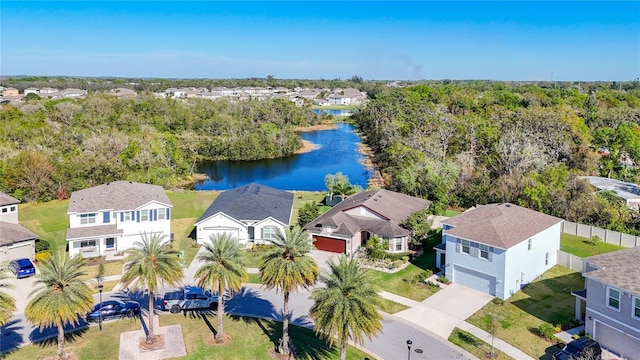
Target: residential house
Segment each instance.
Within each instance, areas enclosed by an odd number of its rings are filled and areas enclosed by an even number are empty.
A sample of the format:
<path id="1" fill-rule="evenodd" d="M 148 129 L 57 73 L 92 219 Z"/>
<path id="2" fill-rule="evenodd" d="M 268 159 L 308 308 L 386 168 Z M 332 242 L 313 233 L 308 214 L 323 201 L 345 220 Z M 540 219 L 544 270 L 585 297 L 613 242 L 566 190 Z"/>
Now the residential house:
<path id="1" fill-rule="evenodd" d="M 224 233 L 228 233 L 241 244 L 254 243 L 267 243 L 269 239 L 273 239 L 277 230 L 284 231 L 290 222 L 293 206 L 293 193 L 254 183 L 225 191 L 216 198 L 195 224 L 197 243 L 203 243 L 209 241 L 209 237 Z"/>
<path id="2" fill-rule="evenodd" d="M 367 240 L 375 235 L 386 241 L 388 245 L 387 252 L 404 252 L 409 250 L 409 244 L 411 233 L 399 224 L 417 210 L 427 209 L 430 205 L 430 201 L 383 189 L 364 191 L 346 198 L 304 227 L 313 236 L 315 247 L 321 250 L 353 255 L 359 248 L 367 246 Z"/>
<path id="3" fill-rule="evenodd" d="M 18 205 L 20 201 L 0 191 L 0 265 L 5 262 L 17 259 L 26 258 L 35 259 L 35 241 L 39 236 L 27 229 L 18 222 Z"/>
<path id="4" fill-rule="evenodd" d="M 632 360 L 640 360 L 640 247 L 635 247 L 590 257 L 586 259 L 585 271 L 583 275 L 585 279 L 585 290 L 571 292 L 576 298 L 576 318 L 583 321 L 581 303 L 586 301 L 585 322 L 585 330 L 603 347 L 617 354 L 622 358 Z"/>
<path id="5" fill-rule="evenodd" d="M 137 92 L 133 90 L 128 88 L 124 88 L 120 87 L 120 88 L 113 89 L 109 91 L 110 94 L 114 94 L 115 95 L 119 98 L 129 98 L 137 96 Z"/>
<path id="6" fill-rule="evenodd" d="M 92 257 L 118 253 L 132 247 L 136 241 L 141 240 L 141 234 L 167 236 L 167 240 L 171 237 L 170 224 L 172 204 L 161 186 L 124 181 L 113 182 L 73 192 L 68 206 L 69 224 L 66 237 L 70 257 L 80 253 L 84 257 Z"/>
<path id="7" fill-rule="evenodd" d="M 18 96 L 19 94 L 19 90 L 15 88 L 11 87 L 8 87 L 4 89 L 2 95 L 5 96 Z"/>
<path id="8" fill-rule="evenodd" d="M 451 281 L 489 294 L 504 300 L 508 298 L 556 264 L 560 241 L 561 224 L 564 220 L 509 203 L 481 205 L 456 216 L 442 221 L 442 243 L 435 247 L 436 253 L 436 266 L 445 271 L 445 276 Z"/>
<path id="9" fill-rule="evenodd" d="M 29 87 L 24 90 L 24 95 L 31 94 L 29 93 L 38 94 L 40 90 L 34 87 Z"/>
<path id="10" fill-rule="evenodd" d="M 84 96 L 87 94 L 87 91 L 82 89 L 71 88 L 67 88 L 62 91 L 62 93 L 63 97 L 68 98 L 76 98 Z"/>
<path id="11" fill-rule="evenodd" d="M 328 98 L 328 102 L 333 105 L 349 105 L 351 104 L 351 100 L 352 98 L 348 96 L 339 94 L 330 94 Z"/>
<path id="12" fill-rule="evenodd" d="M 627 207 L 632 209 L 636 209 L 640 210 L 640 187 L 638 184 L 630 183 L 615 179 L 593 176 L 583 176 L 582 179 L 587 179 L 590 183 L 601 191 L 614 191 L 618 197 L 624 200 Z"/>

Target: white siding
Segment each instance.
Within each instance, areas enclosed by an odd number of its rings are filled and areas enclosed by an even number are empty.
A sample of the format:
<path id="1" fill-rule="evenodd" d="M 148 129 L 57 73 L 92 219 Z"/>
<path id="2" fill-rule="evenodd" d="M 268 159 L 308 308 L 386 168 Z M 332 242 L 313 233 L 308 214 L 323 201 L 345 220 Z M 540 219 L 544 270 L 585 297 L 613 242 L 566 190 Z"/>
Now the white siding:
<path id="1" fill-rule="evenodd" d="M 386 218 L 379 214 L 374 212 L 367 208 L 363 206 L 358 206 L 360 207 L 353 208 L 343 212 L 352 216 L 358 216 L 367 217 L 386 220 Z"/>
<path id="2" fill-rule="evenodd" d="M 262 239 L 263 229 L 266 227 L 274 227 L 279 229 L 283 234 L 285 230 L 285 225 L 278 221 L 272 218 L 269 218 L 255 224 L 255 231 L 254 235 L 256 244 L 269 243 L 269 241 Z"/>
<path id="3" fill-rule="evenodd" d="M 248 238 L 248 230 L 246 225 L 239 221 L 223 213 L 219 213 L 195 225 L 197 226 L 196 232 L 197 242 L 201 244 L 208 241 L 210 236 L 223 232 L 227 232 L 232 234 L 232 236 L 242 243 L 246 242 Z"/>

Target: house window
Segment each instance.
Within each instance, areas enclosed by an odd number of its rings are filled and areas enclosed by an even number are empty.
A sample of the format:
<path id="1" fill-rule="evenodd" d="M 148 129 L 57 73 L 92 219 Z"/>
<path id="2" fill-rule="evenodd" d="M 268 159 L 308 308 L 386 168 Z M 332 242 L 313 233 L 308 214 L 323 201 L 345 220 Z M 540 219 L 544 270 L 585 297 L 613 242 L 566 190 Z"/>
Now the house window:
<path id="1" fill-rule="evenodd" d="M 640 298 L 636 297 L 634 297 L 633 300 L 633 309 L 632 307 L 633 312 L 632 316 L 640 320 Z"/>
<path id="2" fill-rule="evenodd" d="M 165 218 L 166 212 L 164 208 L 162 208 L 157 210 L 157 220 L 165 220 Z"/>
<path id="3" fill-rule="evenodd" d="M 16 211 L 16 207 L 15 206 L 11 206 L 10 211 L 11 212 L 15 212 Z"/>
<path id="4" fill-rule="evenodd" d="M 105 241 L 105 246 L 107 249 L 111 249 L 115 248 L 115 238 L 107 238 Z"/>
<path id="5" fill-rule="evenodd" d="M 2 213 L 7 213 L 8 212 L 8 208 L 4 207 L 3 209 L 2 207 Z"/>
<path id="6" fill-rule="evenodd" d="M 140 213 L 140 221 L 143 222 L 149 221 L 149 210 L 141 210 Z"/>
<path id="7" fill-rule="evenodd" d="M 546 267 L 549 263 L 549 253 L 547 253 L 549 252 L 545 253 L 545 265 Z"/>
<path id="8" fill-rule="evenodd" d="M 532 248 L 532 239 L 528 239 L 528 250 L 531 250 Z"/>
<path id="9" fill-rule="evenodd" d="M 462 240 L 462 252 L 468 254 L 470 254 L 470 241 L 464 240 Z"/>
<path id="10" fill-rule="evenodd" d="M 485 259 L 489 260 L 489 252 L 490 250 L 488 245 L 480 244 L 480 257 Z"/>
<path id="11" fill-rule="evenodd" d="M 273 226 L 266 226 L 268 227 L 264 227 L 262 231 L 263 233 L 263 239 L 274 239 L 276 238 L 277 228 Z"/>
<path id="12" fill-rule="evenodd" d="M 124 212 L 124 218 L 123 216 L 124 221 L 130 221 L 132 220 L 131 213 L 132 212 Z"/>
<path id="13" fill-rule="evenodd" d="M 395 250 L 397 251 L 401 251 L 403 250 L 402 245 L 403 245 L 402 243 L 402 239 L 396 239 Z"/>
<path id="14" fill-rule="evenodd" d="M 96 241 L 94 240 L 85 240 L 87 241 L 82 241 L 80 242 L 80 246 L 81 248 L 94 246 L 96 245 Z"/>
<path id="15" fill-rule="evenodd" d="M 90 213 L 88 214 L 81 214 L 80 217 L 80 223 L 83 224 L 94 224 L 96 221 L 96 214 L 94 213 Z"/>
<path id="16" fill-rule="evenodd" d="M 619 310 L 620 306 L 620 291 L 616 289 L 609 287 L 608 290 L 607 306 L 616 310 Z"/>

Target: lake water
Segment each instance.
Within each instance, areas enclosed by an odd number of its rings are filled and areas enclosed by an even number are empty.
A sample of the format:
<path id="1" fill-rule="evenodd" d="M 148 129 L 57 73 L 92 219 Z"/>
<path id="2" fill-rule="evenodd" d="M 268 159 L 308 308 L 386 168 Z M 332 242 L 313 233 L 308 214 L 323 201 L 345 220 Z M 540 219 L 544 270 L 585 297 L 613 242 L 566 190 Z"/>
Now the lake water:
<path id="1" fill-rule="evenodd" d="M 317 114 L 328 114 L 336 116 L 350 116 L 355 112 L 351 110 L 347 110 L 327 109 L 313 109 L 313 111 Z"/>
<path id="2" fill-rule="evenodd" d="M 283 190 L 322 191 L 326 189 L 324 182 L 325 175 L 340 172 L 348 176 L 351 183 L 360 185 L 366 189 L 368 179 L 373 174 L 364 168 L 360 162 L 364 157 L 357 152 L 357 144 L 361 140 L 354 132 L 353 125 L 340 123 L 335 130 L 326 130 L 301 133 L 302 138 L 321 147 L 313 151 L 284 158 L 253 161 L 224 161 L 206 162 L 199 164 L 197 171 L 209 175 L 209 180 L 195 185 L 195 190 L 225 190 L 245 185 L 253 182 Z"/>

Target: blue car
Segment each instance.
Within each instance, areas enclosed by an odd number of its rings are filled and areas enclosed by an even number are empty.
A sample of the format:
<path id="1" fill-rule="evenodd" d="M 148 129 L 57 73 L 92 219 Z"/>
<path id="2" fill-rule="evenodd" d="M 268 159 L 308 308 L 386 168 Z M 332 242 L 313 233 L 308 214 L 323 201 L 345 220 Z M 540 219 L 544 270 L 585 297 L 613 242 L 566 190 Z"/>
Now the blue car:
<path id="1" fill-rule="evenodd" d="M 20 259 L 11 261 L 9 266 L 11 270 L 16 276 L 17 279 L 28 277 L 36 274 L 35 268 L 33 264 L 30 260 L 25 258 L 26 259 Z"/>
<path id="2" fill-rule="evenodd" d="M 115 300 L 108 300 L 110 301 L 105 301 L 94 306 L 93 310 L 87 314 L 86 318 L 87 322 L 98 322 L 101 314 L 103 320 L 111 318 L 122 317 L 133 317 L 140 314 L 140 306 L 138 302 L 132 301 L 126 301 L 126 302 Z"/>

